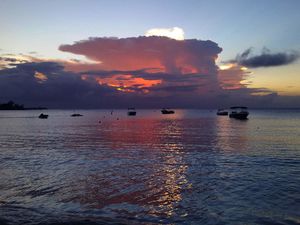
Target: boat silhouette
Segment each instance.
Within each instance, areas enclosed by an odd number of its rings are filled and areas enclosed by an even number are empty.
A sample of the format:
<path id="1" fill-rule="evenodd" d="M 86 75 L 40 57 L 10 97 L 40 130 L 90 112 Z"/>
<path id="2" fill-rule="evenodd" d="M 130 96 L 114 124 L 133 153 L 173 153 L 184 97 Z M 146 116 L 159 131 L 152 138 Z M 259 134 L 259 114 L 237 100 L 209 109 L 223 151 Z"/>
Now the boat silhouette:
<path id="1" fill-rule="evenodd" d="M 38 118 L 43 119 L 47 119 L 48 117 L 48 115 L 46 114 L 41 113 Z"/>
<path id="2" fill-rule="evenodd" d="M 220 116 L 227 116 L 228 115 L 228 111 L 227 111 L 224 109 L 218 109 L 217 113 L 216 114 Z"/>
<path id="3" fill-rule="evenodd" d="M 135 116 L 136 114 L 135 108 L 128 108 L 128 110 L 127 115 L 130 116 Z"/>
<path id="4" fill-rule="evenodd" d="M 230 107 L 231 113 L 230 111 L 229 117 L 232 118 L 243 120 L 247 119 L 248 115 L 249 115 L 248 108 L 243 106 L 233 106 L 235 107 Z"/>
<path id="5" fill-rule="evenodd" d="M 174 110 L 166 109 L 168 108 L 163 108 L 161 111 L 162 114 L 173 114 L 176 112 Z"/>

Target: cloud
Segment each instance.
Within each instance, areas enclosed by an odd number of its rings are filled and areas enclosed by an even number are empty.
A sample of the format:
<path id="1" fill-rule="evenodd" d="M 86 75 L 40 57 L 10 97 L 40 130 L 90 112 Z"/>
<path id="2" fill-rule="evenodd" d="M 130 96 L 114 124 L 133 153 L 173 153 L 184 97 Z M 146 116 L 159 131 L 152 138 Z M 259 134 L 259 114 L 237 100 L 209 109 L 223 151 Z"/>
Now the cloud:
<path id="1" fill-rule="evenodd" d="M 59 50 L 84 56 L 89 59 L 99 63 L 93 66 L 93 70 L 87 70 L 87 65 L 79 71 L 84 75 L 93 76 L 99 83 L 117 87 L 123 90 L 129 90 L 131 86 L 136 87 L 145 88 L 150 91 L 151 87 L 157 85 L 167 86 L 169 82 L 181 81 L 182 85 L 201 84 L 206 80 L 207 86 L 218 86 L 216 81 L 218 70 L 215 61 L 222 50 L 215 42 L 192 39 L 180 41 L 166 37 L 153 36 L 149 37 L 141 36 L 142 37 L 118 38 L 91 38 L 87 40 L 80 41 L 70 45 L 60 45 Z M 67 69 L 73 71 L 77 71 L 80 66 L 66 65 Z"/>
<path id="2" fill-rule="evenodd" d="M 39 54 L 35 51 L 31 51 L 29 52 L 28 53 L 28 54 L 33 55 Z"/>
<path id="3" fill-rule="evenodd" d="M 244 68 L 238 65 L 230 64 L 225 67 L 227 69 L 220 69 L 218 73 L 218 80 L 221 87 L 226 90 L 233 89 L 237 89 L 244 88 L 245 86 L 242 82 L 246 80 L 251 73 L 251 72 L 244 70 Z"/>
<path id="4" fill-rule="evenodd" d="M 110 96 L 118 91 L 105 85 L 101 85 L 89 80 L 82 80 L 79 74 L 64 71 L 64 67 L 60 64 L 55 62 L 30 62 L 30 63 L 17 64 L 15 68 L 7 68 L 0 71 L 0 102 L 4 102 L 11 99 L 27 106 L 43 106 L 53 108 L 97 108 L 101 105 L 105 105 L 105 102 L 111 100 Z"/>
<path id="5" fill-rule="evenodd" d="M 21 55 L 5 54 L 1 54 L 0 57 L 0 69 L 10 67 L 16 66 L 14 65 L 18 64 L 28 62 L 30 61 L 27 59 L 27 57 Z"/>
<path id="6" fill-rule="evenodd" d="M 183 40 L 177 40 L 166 37 L 153 36 L 143 37 L 117 38 L 91 38 L 68 45 L 60 45 L 60 50 L 82 56 L 81 59 L 57 60 L 40 58 L 31 56 L 9 56 L 16 59 L 3 60 L 8 66 L 0 68 L 0 101 L 12 100 L 26 106 L 44 106 L 52 108 L 125 108 L 131 106 L 147 108 L 174 107 L 205 108 L 227 107 L 231 105 L 266 106 L 271 105 L 278 100 L 277 94 L 263 88 L 249 89 L 244 81 L 250 75 L 248 71 L 243 70 L 243 66 L 235 63 L 229 67 L 221 69 L 214 63 L 222 49 L 214 41 L 204 41 L 195 39 Z M 240 58 L 246 59 L 250 58 L 251 49 L 242 53 Z"/>
<path id="7" fill-rule="evenodd" d="M 174 27 L 172 28 L 154 28 L 147 31 L 146 31 L 145 35 L 146 37 L 153 36 L 162 36 L 167 37 L 178 40 L 184 40 L 184 33 L 183 29 L 182 29 L 178 27 Z"/>
<path id="8" fill-rule="evenodd" d="M 260 55 L 252 55 L 253 49 L 249 48 L 239 55 L 238 54 L 235 60 L 231 60 L 230 62 L 238 63 L 240 65 L 251 68 L 264 67 L 281 66 L 290 64 L 296 61 L 299 57 L 299 53 L 295 52 L 286 52 L 272 53 L 267 48 L 263 49 Z"/>
<path id="9" fill-rule="evenodd" d="M 133 85 L 129 87 L 130 92 L 123 92 L 118 90 L 114 87 L 104 84 L 99 84 L 95 79 L 98 75 L 89 75 L 86 79 L 82 79 L 82 73 L 66 71 L 64 66 L 58 62 L 28 62 L 16 65 L 14 68 L 7 68 L 0 71 L 0 102 L 6 102 L 9 100 L 13 100 L 28 107 L 33 106 L 45 106 L 51 108 L 125 108 L 129 106 L 135 106 L 138 108 L 150 108 L 171 107 L 206 108 L 227 107 L 231 105 L 241 104 L 253 107 L 273 107 L 274 105 L 287 107 L 290 106 L 299 107 L 300 105 L 295 105 L 299 98 L 282 97 L 265 89 L 250 89 L 243 86 L 235 88 L 224 88 L 206 89 L 206 83 L 198 82 L 197 78 L 194 79 L 192 74 L 188 75 L 175 75 L 174 81 L 166 82 L 153 86 L 147 88 L 149 92 L 142 92 L 139 85 Z M 164 76 L 171 76 L 172 74 L 167 75 L 163 73 L 154 73 L 155 79 L 158 79 Z M 104 75 L 108 75 L 127 71 L 113 71 L 107 72 L 103 71 Z M 130 71 L 138 77 L 146 71 Z M 218 76 L 231 76 L 228 70 L 228 74 L 221 74 Z M 177 81 L 181 76 L 187 79 Z M 194 82 L 188 82 L 190 78 Z M 261 96 L 260 93 L 268 93 Z M 198 89 L 206 90 L 202 92 Z M 103 74 L 98 71 L 102 77 Z M 236 74 L 230 73 L 235 76 Z"/>
<path id="10" fill-rule="evenodd" d="M 214 61 L 222 50 L 217 44 L 211 41 L 204 41 L 193 39 L 181 41 L 176 40 L 165 37 L 159 37 L 153 36 L 149 37 L 141 36 L 142 37 L 122 38 L 90 38 L 90 39 L 77 42 L 71 45 L 60 45 L 59 50 L 84 56 L 94 61 L 101 62 L 101 68 L 105 70 L 134 70 L 148 68 L 157 68 L 164 72 L 181 73 L 197 72 L 198 73 L 208 73 L 216 69 Z"/>

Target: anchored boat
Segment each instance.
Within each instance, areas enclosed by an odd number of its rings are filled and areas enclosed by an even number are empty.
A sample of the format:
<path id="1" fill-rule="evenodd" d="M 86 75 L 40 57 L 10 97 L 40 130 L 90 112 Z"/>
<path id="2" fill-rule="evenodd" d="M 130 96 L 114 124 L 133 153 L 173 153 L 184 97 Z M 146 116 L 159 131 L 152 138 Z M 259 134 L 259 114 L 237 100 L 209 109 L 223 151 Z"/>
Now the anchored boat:
<path id="1" fill-rule="evenodd" d="M 243 106 L 235 106 L 230 108 L 231 111 L 229 115 L 230 118 L 241 119 L 247 119 L 248 115 L 249 115 L 248 108 Z"/>
<path id="2" fill-rule="evenodd" d="M 43 119 L 47 119 L 48 117 L 48 115 L 46 114 L 41 113 L 38 118 Z"/>
<path id="3" fill-rule="evenodd" d="M 128 110 L 127 115 L 130 116 L 135 116 L 136 114 L 135 108 L 128 108 Z"/>
<path id="4" fill-rule="evenodd" d="M 223 116 L 227 116 L 228 115 L 228 111 L 227 111 L 224 109 L 218 109 L 217 114 L 218 115 Z"/>
<path id="5" fill-rule="evenodd" d="M 173 114 L 176 112 L 174 110 L 170 110 L 170 109 L 163 108 L 161 111 L 162 114 Z"/>

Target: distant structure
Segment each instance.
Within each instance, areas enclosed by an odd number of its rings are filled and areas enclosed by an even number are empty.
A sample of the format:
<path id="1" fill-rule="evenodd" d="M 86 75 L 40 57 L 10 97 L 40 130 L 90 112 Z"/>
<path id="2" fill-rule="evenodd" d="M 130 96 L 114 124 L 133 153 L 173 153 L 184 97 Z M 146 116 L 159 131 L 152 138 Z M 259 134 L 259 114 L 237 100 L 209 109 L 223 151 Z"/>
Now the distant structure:
<path id="1" fill-rule="evenodd" d="M 20 105 L 13 102 L 14 101 L 8 101 L 10 102 L 0 104 L 0 110 L 39 110 L 48 109 L 44 107 L 35 107 L 25 108 L 24 105 Z"/>
<path id="2" fill-rule="evenodd" d="M 24 106 L 22 105 L 16 104 L 12 101 L 9 101 L 9 102 L 2 104 L 0 104 L 0 110 L 24 110 Z"/>

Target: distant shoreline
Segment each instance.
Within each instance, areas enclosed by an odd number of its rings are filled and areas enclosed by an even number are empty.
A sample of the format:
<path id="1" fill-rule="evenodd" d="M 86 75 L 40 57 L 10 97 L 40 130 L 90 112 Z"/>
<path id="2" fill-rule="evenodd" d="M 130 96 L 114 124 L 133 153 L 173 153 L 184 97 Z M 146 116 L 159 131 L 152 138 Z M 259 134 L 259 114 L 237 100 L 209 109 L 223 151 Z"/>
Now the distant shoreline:
<path id="1" fill-rule="evenodd" d="M 128 108 L 42 108 L 40 109 L 55 110 L 128 110 Z M 300 110 L 300 108 L 299 107 L 291 108 L 254 108 L 248 107 L 249 110 Z M 220 108 L 187 108 L 173 107 L 170 109 L 179 110 L 204 110 L 215 111 L 219 109 Z M 158 108 L 148 108 L 140 107 L 142 108 L 136 107 L 134 108 L 137 110 L 160 110 L 164 107 Z M 32 109 L 30 108 L 25 108 L 28 109 Z M 225 110 L 227 109 L 225 108 L 224 108 Z M 230 109 L 228 108 L 227 108 L 228 110 Z M 40 108 L 35 108 L 38 109 Z"/>
<path id="2" fill-rule="evenodd" d="M 0 109 L 0 111 L 17 111 L 32 110 L 48 110 L 48 108 L 40 107 L 36 107 L 38 108 L 30 108 L 16 109 Z"/>
<path id="3" fill-rule="evenodd" d="M 14 101 L 9 101 L 9 102 L 1 104 L 0 105 L 0 110 L 44 110 L 48 108 L 45 107 L 24 107 L 24 105 L 20 105 L 13 102 Z"/>

